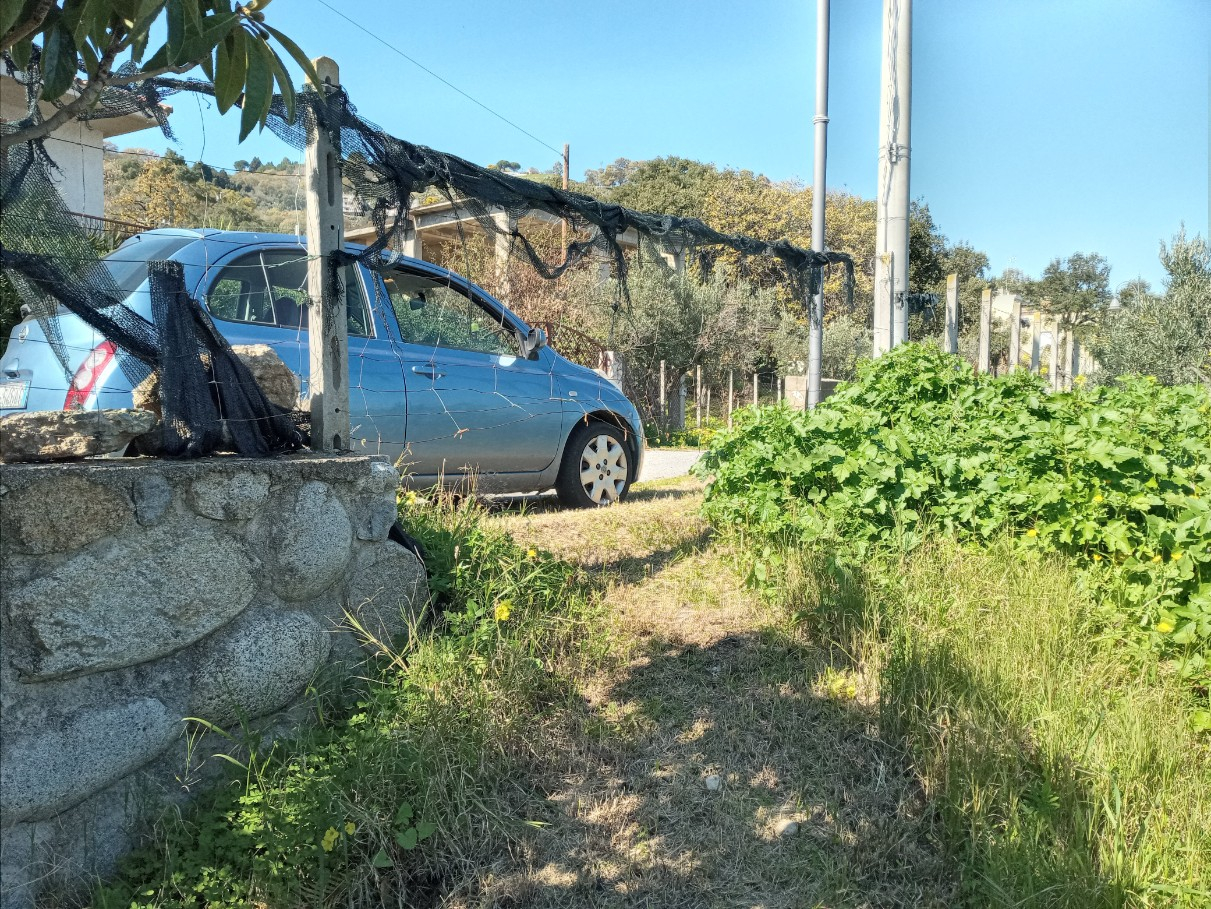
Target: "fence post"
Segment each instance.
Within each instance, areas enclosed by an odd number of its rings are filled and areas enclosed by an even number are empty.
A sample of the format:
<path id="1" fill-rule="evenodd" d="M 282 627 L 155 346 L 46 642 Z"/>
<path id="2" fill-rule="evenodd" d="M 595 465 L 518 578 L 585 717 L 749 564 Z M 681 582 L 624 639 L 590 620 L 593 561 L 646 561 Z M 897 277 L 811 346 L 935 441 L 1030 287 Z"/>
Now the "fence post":
<path id="1" fill-rule="evenodd" d="M 876 266 L 876 285 L 874 289 L 873 324 L 872 336 L 873 356 L 877 357 L 890 351 L 894 344 L 894 276 L 893 272 L 894 256 L 892 252 L 886 252 L 878 256 L 878 262 Z"/>
<path id="2" fill-rule="evenodd" d="M 1009 343 L 1008 366 L 1009 371 L 1016 371 L 1020 365 L 1021 341 L 1021 300 L 1015 295 L 1011 308 L 1010 339 Z"/>
<path id="3" fill-rule="evenodd" d="M 711 389 L 709 385 L 706 389 L 706 419 L 709 421 L 711 414 Z"/>
<path id="4" fill-rule="evenodd" d="M 958 353 L 959 326 L 960 322 L 959 299 L 959 283 L 957 274 L 947 275 L 946 286 L 945 331 L 945 344 L 944 348 L 947 353 L 954 354 Z"/>
<path id="5" fill-rule="evenodd" d="M 1052 341 L 1050 347 L 1048 384 L 1051 391 L 1058 391 L 1060 380 L 1059 360 L 1061 355 L 1060 328 L 1058 321 L 1052 323 Z"/>
<path id="6" fill-rule="evenodd" d="M 667 428 L 669 417 L 667 406 L 666 375 L 666 361 L 662 359 L 660 362 L 660 387 L 659 391 L 661 424 L 663 428 Z"/>
<path id="7" fill-rule="evenodd" d="M 734 392 L 734 370 L 729 370 L 728 385 L 727 425 L 730 430 L 733 426 Z"/>
<path id="8" fill-rule="evenodd" d="M 343 249 L 344 235 L 343 193 L 341 179 L 339 134 L 329 134 L 317 120 L 311 118 L 307 125 L 307 142 L 305 151 L 308 281 L 311 300 L 309 320 L 309 384 L 312 448 L 318 451 L 330 452 L 350 448 L 348 334 L 343 269 L 332 270 L 334 254 Z M 327 94 L 339 87 L 339 67 L 330 57 L 318 57 L 312 61 Z"/>
<path id="9" fill-rule="evenodd" d="M 701 430 L 702 422 L 702 408 L 703 404 L 702 383 L 702 369 L 700 363 L 695 370 L 695 397 L 696 419 L 696 427 Z"/>
<path id="10" fill-rule="evenodd" d="M 981 305 L 977 362 L 977 372 L 986 373 L 990 372 L 990 353 L 992 306 L 992 293 L 991 288 L 986 288 L 981 295 Z"/>
<path id="11" fill-rule="evenodd" d="M 687 393 L 686 386 L 687 376 L 682 372 L 679 377 L 678 394 L 678 409 L 677 430 L 685 430 L 685 413 Z"/>
<path id="12" fill-rule="evenodd" d="M 759 406 L 759 375 L 755 372 L 753 375 L 753 405 L 755 408 Z"/>

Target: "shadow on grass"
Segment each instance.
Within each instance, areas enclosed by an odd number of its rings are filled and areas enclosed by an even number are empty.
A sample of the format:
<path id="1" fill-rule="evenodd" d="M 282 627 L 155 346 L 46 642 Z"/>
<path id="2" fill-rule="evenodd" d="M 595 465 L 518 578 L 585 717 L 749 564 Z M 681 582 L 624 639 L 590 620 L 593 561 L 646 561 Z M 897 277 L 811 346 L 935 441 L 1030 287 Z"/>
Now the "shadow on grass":
<path id="1" fill-rule="evenodd" d="M 823 652 L 768 628 L 760 632 L 729 636 L 706 648 L 659 640 L 606 692 L 587 705 L 581 721 L 581 743 L 553 773 L 568 783 L 551 794 L 545 834 L 533 838 L 537 870 L 511 882 L 517 906 L 767 907 L 830 906 L 951 906 L 957 890 L 921 793 L 899 753 L 876 735 L 873 713 L 843 691 L 835 698 L 825 690 L 834 670 Z"/>

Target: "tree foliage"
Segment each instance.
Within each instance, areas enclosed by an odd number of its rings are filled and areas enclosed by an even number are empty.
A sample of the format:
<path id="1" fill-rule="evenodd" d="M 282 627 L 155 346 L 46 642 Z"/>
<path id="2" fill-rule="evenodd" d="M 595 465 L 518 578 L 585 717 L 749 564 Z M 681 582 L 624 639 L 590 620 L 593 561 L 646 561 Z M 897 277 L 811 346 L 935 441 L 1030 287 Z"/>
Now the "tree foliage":
<path id="1" fill-rule="evenodd" d="M 0 147 L 46 137 L 65 123 L 95 107 L 106 88 L 119 88 L 156 76 L 185 72 L 199 65 L 215 85 L 216 103 L 221 114 L 238 103 L 242 108 L 240 139 L 265 123 L 276 85 L 293 119 L 295 89 L 278 49 L 294 60 L 315 86 L 320 82 L 308 57 L 289 37 L 267 24 L 263 10 L 271 0 L 253 0 L 241 5 L 228 0 L 10 0 L 0 7 L 0 49 L 33 86 L 38 99 L 56 106 L 55 113 L 0 136 Z M 163 44 L 149 52 L 152 33 L 166 35 Z"/>
<path id="2" fill-rule="evenodd" d="M 1142 294 L 1121 294 L 1122 308 L 1109 314 L 1094 344 L 1094 353 L 1105 376 L 1114 377 L 1129 374 L 1151 375 L 1167 385 L 1195 382 L 1211 384 L 1211 245 L 1201 237 L 1187 238 L 1183 228 L 1169 245 L 1161 244 L 1160 259 L 1167 273 L 1166 292 L 1162 297 L 1147 293 L 1146 288 L 1138 287 Z"/>

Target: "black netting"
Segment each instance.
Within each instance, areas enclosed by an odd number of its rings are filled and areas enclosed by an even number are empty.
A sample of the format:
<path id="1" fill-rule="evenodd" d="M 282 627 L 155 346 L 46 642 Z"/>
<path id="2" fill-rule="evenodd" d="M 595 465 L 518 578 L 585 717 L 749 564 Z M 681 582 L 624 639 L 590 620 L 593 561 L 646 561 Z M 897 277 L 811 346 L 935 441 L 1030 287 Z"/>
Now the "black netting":
<path id="1" fill-rule="evenodd" d="M 506 237 L 508 248 L 546 278 L 555 278 L 591 254 L 612 260 L 625 296 L 627 262 L 618 238 L 630 229 L 665 251 L 701 257 L 714 250 L 733 250 L 743 257 L 766 256 L 778 260 L 801 300 L 819 291 L 826 268 L 844 267 L 847 293 L 852 303 L 853 261 L 846 253 L 809 251 L 784 241 L 772 242 L 719 232 L 697 219 L 640 212 L 477 165 L 463 159 L 394 137 L 358 116 L 343 89 L 322 96 L 312 90 L 299 94 L 299 117 L 289 119 L 283 99 L 275 97 L 268 120 L 270 131 L 297 149 L 305 149 L 309 130 L 324 129 L 339 141 L 343 175 L 375 225 L 377 240 L 355 258 L 379 266 L 388 242 L 400 233 L 415 194 L 434 189 L 466 216 L 473 217 L 489 236 Z M 267 401 L 200 308 L 181 288 L 169 290 L 164 275 L 155 278 L 161 300 L 152 324 L 117 303 L 123 296 L 57 195 L 48 175 L 53 164 L 38 141 L 7 148 L 3 179 L 4 225 L 0 238 L 4 266 L 39 319 L 66 370 L 70 369 L 55 320 L 59 305 L 76 314 L 119 346 L 122 369 L 134 384 L 154 369 L 160 371 L 166 401 L 172 399 L 173 416 L 166 412 L 165 452 L 181 455 L 205 454 L 228 442 L 244 454 L 265 454 L 297 443 L 299 435 L 289 420 Z M 138 113 L 153 117 L 169 135 L 161 102 L 180 91 L 214 95 L 213 85 L 200 81 L 153 78 L 123 89 L 107 89 L 85 118 L 92 120 Z M 517 225 L 535 211 L 566 221 L 574 238 L 554 259 L 547 259 Z M 339 250 L 328 265 L 333 285 L 350 256 Z M 28 120 L 3 126 L 10 132 L 41 118 L 32 102 Z M 19 75 L 32 84 L 37 73 L 32 70 Z"/>

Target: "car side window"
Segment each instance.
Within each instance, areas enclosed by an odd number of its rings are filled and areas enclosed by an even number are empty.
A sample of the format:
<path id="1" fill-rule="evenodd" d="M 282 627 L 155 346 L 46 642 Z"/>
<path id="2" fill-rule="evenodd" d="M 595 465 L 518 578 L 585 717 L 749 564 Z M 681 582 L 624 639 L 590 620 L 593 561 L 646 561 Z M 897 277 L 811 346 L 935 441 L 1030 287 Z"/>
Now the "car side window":
<path id="1" fill-rule="evenodd" d="M 499 314 L 488 309 L 456 284 L 444 282 L 438 278 L 395 269 L 382 275 L 402 337 L 406 343 L 463 350 L 496 355 L 519 356 L 520 350 L 515 329 Z"/>
<path id="2" fill-rule="evenodd" d="M 301 250 L 260 251 L 240 257 L 222 269 L 207 295 L 207 305 L 212 315 L 223 320 L 275 326 L 295 330 L 307 328 L 309 301 L 306 254 Z M 373 330 L 360 277 L 356 264 L 347 266 L 344 273 L 349 336 L 371 337 Z"/>

